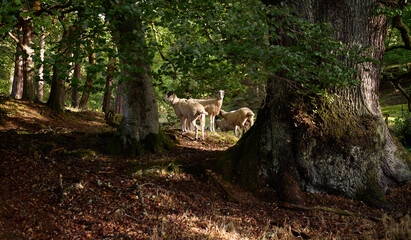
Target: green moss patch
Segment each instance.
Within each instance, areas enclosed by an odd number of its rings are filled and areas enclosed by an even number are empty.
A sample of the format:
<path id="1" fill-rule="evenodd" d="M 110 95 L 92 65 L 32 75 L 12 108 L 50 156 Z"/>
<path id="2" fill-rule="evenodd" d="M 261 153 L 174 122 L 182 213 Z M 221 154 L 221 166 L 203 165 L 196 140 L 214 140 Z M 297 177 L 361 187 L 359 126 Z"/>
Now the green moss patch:
<path id="1" fill-rule="evenodd" d="M 322 106 L 315 116 L 315 122 L 319 125 L 313 132 L 314 137 L 327 145 L 333 144 L 343 149 L 352 146 L 357 146 L 372 150 L 377 149 L 382 145 L 381 136 L 382 132 L 378 129 L 381 119 L 371 115 L 360 115 L 356 113 L 349 107 L 348 102 L 346 105 L 342 104 L 334 104 L 324 101 Z"/>
<path id="2" fill-rule="evenodd" d="M 366 176 L 365 183 L 364 187 L 359 189 L 356 194 L 356 197 L 366 202 L 371 205 L 381 208 L 385 208 L 387 201 L 385 197 L 384 193 L 381 187 L 378 183 L 378 177 L 376 174 L 376 170 L 371 168 L 367 171 Z"/>

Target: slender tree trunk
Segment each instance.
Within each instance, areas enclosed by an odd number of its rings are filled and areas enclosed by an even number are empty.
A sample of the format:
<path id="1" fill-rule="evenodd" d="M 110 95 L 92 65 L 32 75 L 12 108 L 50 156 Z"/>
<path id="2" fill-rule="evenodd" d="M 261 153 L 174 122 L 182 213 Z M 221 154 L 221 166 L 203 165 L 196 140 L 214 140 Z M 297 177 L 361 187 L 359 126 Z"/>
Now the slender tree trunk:
<path id="1" fill-rule="evenodd" d="M 37 84 L 37 101 L 42 102 L 43 102 L 43 98 L 44 88 L 43 90 L 44 84 L 44 72 L 43 74 L 44 68 L 44 58 L 45 48 L 44 50 L 45 44 L 45 38 L 46 36 L 45 29 L 46 28 L 42 27 L 42 31 L 40 37 L 39 45 L 40 51 L 39 50 L 40 56 L 41 64 L 38 71 L 39 76 L 39 80 Z"/>
<path id="2" fill-rule="evenodd" d="M 59 114 L 64 112 L 65 108 L 65 81 L 69 75 L 69 64 L 68 59 L 71 54 L 69 47 L 71 44 L 71 34 L 74 30 L 74 27 L 69 27 L 69 29 L 65 29 L 61 40 L 59 44 L 60 44 L 58 51 L 58 55 L 56 58 L 55 63 L 53 67 L 53 72 L 51 89 L 49 99 L 47 103 L 52 109 L 55 113 Z"/>
<path id="3" fill-rule="evenodd" d="M 406 162 L 409 157 L 402 147 L 392 139 L 382 116 L 377 95 L 380 71 L 379 64 L 368 63 L 358 67 L 358 79 L 363 80 L 360 86 L 333 91 L 337 96 L 334 102 L 322 101 L 317 110 L 317 115 L 313 122 L 309 119 L 303 123 L 298 121 L 301 117 L 291 106 L 303 106 L 302 102 L 294 102 L 292 88 L 283 80 L 274 77 L 269 80 L 266 99 L 259 113 L 255 124 L 237 144 L 234 148 L 229 150 L 223 163 L 226 175 L 235 179 L 250 190 L 259 191 L 269 186 L 276 189 L 281 199 L 289 202 L 302 203 L 301 189 L 312 192 L 330 192 L 361 199 L 381 207 L 385 201 L 384 193 L 390 184 L 403 183 L 411 178 L 410 170 Z M 313 22 L 330 22 L 336 30 L 336 38 L 348 44 L 375 47 L 371 55 L 381 61 L 384 50 L 384 43 L 388 22 L 384 16 L 374 14 L 373 10 L 377 5 L 377 0 L 344 0 L 338 1 L 312 0 L 306 1 L 288 0 L 287 2 L 298 10 L 299 15 Z M 269 3 L 276 1 L 264 1 Z"/>
<path id="4" fill-rule="evenodd" d="M 116 96 L 115 103 L 115 113 L 118 114 L 123 114 L 123 107 L 124 99 L 123 94 L 124 94 L 123 90 L 124 86 L 124 83 L 122 83 L 118 85 Z"/>
<path id="5" fill-rule="evenodd" d="M 32 58 L 34 55 L 34 50 L 31 46 L 33 42 L 32 40 L 33 34 L 32 30 L 33 26 L 31 21 L 24 21 L 23 28 L 23 45 L 24 45 L 23 49 L 24 49 L 27 56 L 24 60 L 23 71 L 23 79 L 24 83 L 23 90 L 23 94 L 22 99 L 28 100 L 32 101 L 35 100 L 35 81 L 34 62 Z"/>
<path id="6" fill-rule="evenodd" d="M 15 64 L 13 82 L 12 86 L 11 97 L 15 98 L 16 99 L 21 99 L 23 94 L 23 59 L 22 54 L 21 56 L 23 50 L 20 44 L 18 42 L 16 45 Z M 21 29 L 21 27 L 17 36 L 18 36 L 19 41 L 22 43 L 23 39 L 20 33 Z"/>
<path id="7" fill-rule="evenodd" d="M 111 103 L 112 91 L 111 89 L 114 82 L 114 75 L 113 77 L 114 69 L 115 59 L 116 58 L 112 57 L 109 59 L 109 63 L 107 67 L 107 75 L 106 79 L 105 90 L 103 100 L 103 107 L 102 109 L 104 113 L 106 113 L 111 110 L 111 106 L 110 105 Z"/>
<path id="8" fill-rule="evenodd" d="M 73 78 L 71 85 L 72 90 L 71 93 L 72 107 L 75 108 L 79 108 L 79 97 L 78 86 L 81 81 L 80 82 L 81 76 L 81 63 L 75 63 L 74 67 L 74 71 Z"/>
<path id="9" fill-rule="evenodd" d="M 84 110 L 88 110 L 88 101 L 91 91 L 93 85 L 93 81 L 94 73 L 88 71 L 85 84 L 82 96 L 80 102 L 80 109 Z M 90 48 L 89 51 L 89 64 L 92 68 L 95 63 L 95 56 L 92 48 Z"/>

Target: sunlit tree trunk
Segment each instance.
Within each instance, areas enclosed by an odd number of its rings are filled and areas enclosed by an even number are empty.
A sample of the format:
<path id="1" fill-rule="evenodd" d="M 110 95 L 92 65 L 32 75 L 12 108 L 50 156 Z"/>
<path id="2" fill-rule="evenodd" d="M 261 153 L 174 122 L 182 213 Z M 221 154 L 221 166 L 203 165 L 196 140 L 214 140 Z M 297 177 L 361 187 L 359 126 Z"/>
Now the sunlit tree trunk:
<path id="1" fill-rule="evenodd" d="M 109 59 L 109 63 L 107 67 L 107 72 L 105 88 L 103 100 L 103 106 L 102 110 L 106 113 L 111 110 L 111 105 L 110 107 L 112 94 L 112 89 L 111 89 L 114 82 L 114 75 L 113 77 L 114 69 L 115 59 L 116 58 L 112 57 Z"/>
<path id="2" fill-rule="evenodd" d="M 43 98 L 44 88 L 43 90 L 44 84 L 44 75 L 43 70 L 44 72 L 44 66 L 43 61 L 44 63 L 45 44 L 45 40 L 46 34 L 45 29 L 46 28 L 42 27 L 42 31 L 40 35 L 39 45 L 40 51 L 39 49 L 40 61 L 42 62 L 38 70 L 39 80 L 37 84 L 37 98 L 36 96 L 37 101 L 42 102 L 43 102 Z"/>
<path id="3" fill-rule="evenodd" d="M 33 42 L 32 38 L 33 36 L 33 27 L 31 21 L 24 21 L 23 28 L 23 49 L 28 56 L 24 58 L 23 73 L 23 82 L 24 80 L 23 89 L 23 94 L 22 99 L 34 101 L 35 99 L 35 80 L 34 63 L 33 58 L 34 54 L 34 50 L 31 46 Z"/>
<path id="4" fill-rule="evenodd" d="M 90 96 L 91 91 L 93 84 L 93 80 L 94 74 L 88 71 L 85 84 L 82 96 L 80 100 L 80 109 L 84 110 L 88 110 L 88 100 Z M 95 63 L 95 55 L 92 48 L 90 48 L 89 51 L 89 58 L 88 56 L 89 62 L 89 66 L 92 67 Z"/>
<path id="5" fill-rule="evenodd" d="M 23 60 L 22 53 L 23 49 L 19 43 L 17 43 L 16 46 L 15 62 L 14 73 L 11 95 L 11 97 L 12 97 L 16 99 L 20 99 L 22 98 L 23 90 Z M 21 26 L 18 32 L 17 37 L 21 43 L 23 39 L 20 33 L 21 31 Z"/>
<path id="6" fill-rule="evenodd" d="M 287 202 L 304 203 L 301 191 L 336 193 L 364 200 L 372 204 L 383 206 L 385 199 L 384 193 L 391 184 L 403 183 L 410 180 L 409 157 L 400 144 L 393 140 L 382 117 L 377 95 L 379 82 L 380 64 L 368 63 L 358 67 L 358 78 L 362 81 L 361 85 L 342 90 L 332 91 L 338 95 L 334 102 L 324 101 L 318 107 L 315 122 L 310 119 L 301 120 L 304 116 L 290 106 L 304 106 L 303 102 L 293 102 L 293 91 L 290 85 L 279 78 L 273 77 L 269 80 L 266 98 L 258 115 L 256 123 L 238 143 L 235 147 L 229 150 L 223 163 L 226 175 L 238 181 L 249 190 L 260 191 L 269 187 L 276 190 L 280 198 Z M 350 45 L 373 46 L 372 56 L 381 61 L 384 50 L 384 43 L 388 24 L 385 16 L 375 14 L 373 10 L 378 2 L 374 0 L 314 1 L 304 1 L 291 0 L 286 1 L 298 10 L 299 15 L 313 22 L 330 22 L 336 30 L 336 38 Z M 278 1 L 263 1 L 268 5 Z"/>

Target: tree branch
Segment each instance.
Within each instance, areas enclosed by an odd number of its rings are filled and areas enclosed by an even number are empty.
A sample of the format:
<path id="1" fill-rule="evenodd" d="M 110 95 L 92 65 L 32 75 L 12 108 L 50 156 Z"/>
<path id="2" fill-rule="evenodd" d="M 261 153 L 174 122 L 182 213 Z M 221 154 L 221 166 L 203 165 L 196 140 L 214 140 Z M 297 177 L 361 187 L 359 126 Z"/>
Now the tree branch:
<path id="1" fill-rule="evenodd" d="M 15 36 L 10 32 L 8 32 L 8 35 L 23 49 L 26 54 L 29 54 L 30 50 L 27 46 L 23 45 L 21 41 Z"/>
<path id="2" fill-rule="evenodd" d="M 407 49 L 406 46 L 402 45 L 403 46 L 393 46 L 386 49 L 385 52 L 389 52 L 397 49 Z"/>
<path id="3" fill-rule="evenodd" d="M 181 82 L 181 79 L 178 77 L 177 72 L 177 68 L 174 63 L 167 58 L 166 58 L 164 54 L 159 46 L 159 44 L 157 44 L 157 50 L 158 50 L 160 55 L 163 60 L 168 62 L 172 65 L 174 74 L 174 77 Z M 155 39 L 156 42 L 159 43 L 158 38 L 157 32 L 153 23 L 151 23 L 151 24 L 153 31 Z"/>
<path id="4" fill-rule="evenodd" d="M 393 18 L 393 24 L 392 22 L 393 27 L 399 30 L 403 41 L 404 43 L 404 48 L 408 50 L 411 50 L 411 41 L 409 33 L 409 30 L 400 17 L 398 15 Z"/>

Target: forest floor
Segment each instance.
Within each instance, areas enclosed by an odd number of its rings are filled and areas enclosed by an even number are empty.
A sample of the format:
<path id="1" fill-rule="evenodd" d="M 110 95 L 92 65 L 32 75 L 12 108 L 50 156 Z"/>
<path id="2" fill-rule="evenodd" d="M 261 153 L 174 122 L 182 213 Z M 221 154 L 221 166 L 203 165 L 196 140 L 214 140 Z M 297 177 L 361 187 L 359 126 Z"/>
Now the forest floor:
<path id="1" fill-rule="evenodd" d="M 107 149 L 116 130 L 105 124 L 103 114 L 96 112 L 68 112 L 62 115 L 53 115 L 45 105 L 32 103 L 0 97 L 0 239 L 411 239 L 411 184 L 392 189 L 386 197 L 392 208 L 389 212 L 368 206 L 363 202 L 339 196 L 305 193 L 306 203 L 305 207 L 283 204 L 274 197 L 260 199 L 223 180 L 206 165 L 207 161 L 214 159 L 225 150 L 236 143 L 236 139 L 232 135 L 207 133 L 205 142 L 190 141 L 191 136 L 182 136 L 178 131 L 166 130 L 175 136 L 177 145 L 175 151 L 130 158 L 109 155 Z"/>

